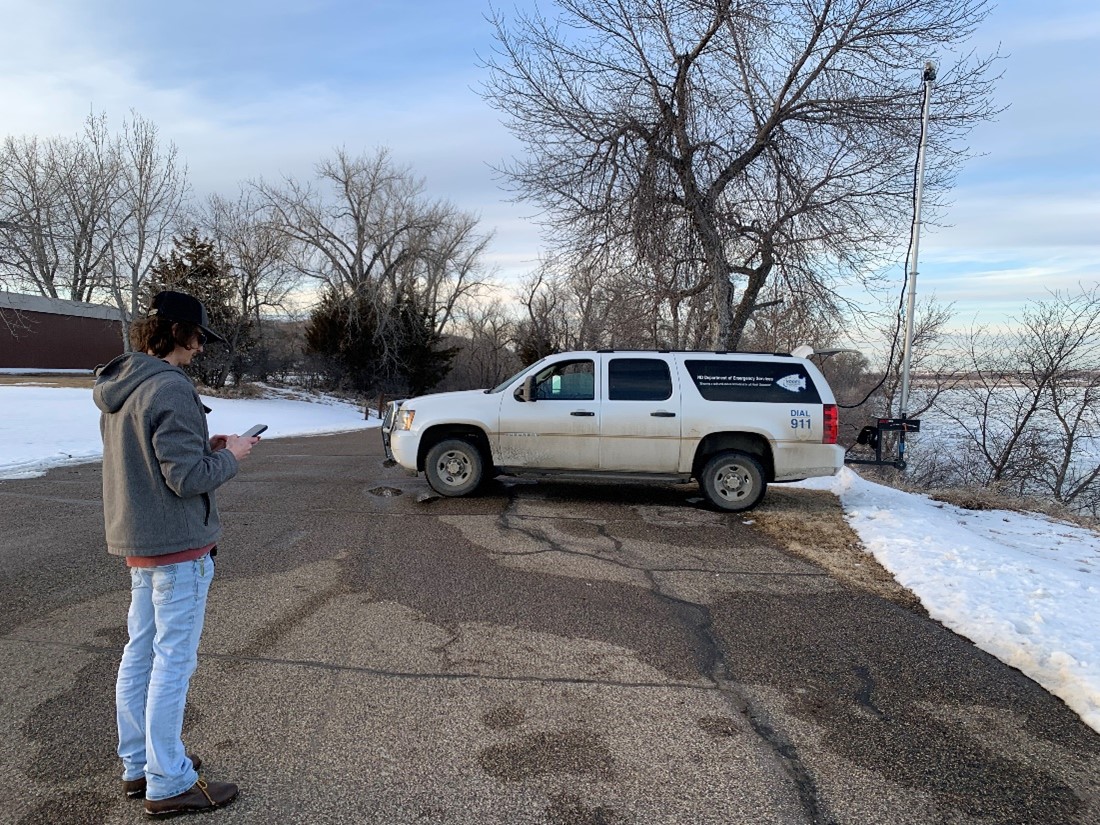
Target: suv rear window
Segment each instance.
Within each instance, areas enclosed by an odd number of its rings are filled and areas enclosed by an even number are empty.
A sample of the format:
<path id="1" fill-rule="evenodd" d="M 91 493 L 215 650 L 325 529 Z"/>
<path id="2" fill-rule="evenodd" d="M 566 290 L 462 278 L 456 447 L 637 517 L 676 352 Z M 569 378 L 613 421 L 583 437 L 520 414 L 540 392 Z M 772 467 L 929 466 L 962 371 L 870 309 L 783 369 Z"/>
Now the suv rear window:
<path id="1" fill-rule="evenodd" d="M 806 404 L 821 403 L 820 396 L 814 383 L 803 366 L 797 363 L 712 360 L 684 360 L 685 367 L 703 398 L 712 401 L 786 403 L 792 402 Z"/>
<path id="2" fill-rule="evenodd" d="M 612 358 L 608 365 L 608 400 L 645 401 L 660 401 L 669 399 L 672 395 L 672 381 L 669 366 L 663 359 L 649 358 Z"/>

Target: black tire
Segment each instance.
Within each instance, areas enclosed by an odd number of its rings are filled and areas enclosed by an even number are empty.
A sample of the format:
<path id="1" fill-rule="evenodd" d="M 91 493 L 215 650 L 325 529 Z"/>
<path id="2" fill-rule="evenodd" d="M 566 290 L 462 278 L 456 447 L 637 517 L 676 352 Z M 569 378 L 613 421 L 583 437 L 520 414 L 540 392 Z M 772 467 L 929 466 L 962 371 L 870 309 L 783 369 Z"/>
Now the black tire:
<path id="1" fill-rule="evenodd" d="M 722 510 L 734 512 L 746 511 L 757 505 L 765 493 L 766 483 L 761 465 L 754 456 L 738 451 L 725 451 L 714 456 L 708 460 L 699 479 L 700 486 L 704 495 L 711 504 Z"/>
<path id="2" fill-rule="evenodd" d="M 435 444 L 428 452 L 425 459 L 425 474 L 430 487 L 442 496 L 457 497 L 470 494 L 478 488 L 483 478 L 484 460 L 481 452 L 476 445 L 463 439 L 448 439 Z"/>

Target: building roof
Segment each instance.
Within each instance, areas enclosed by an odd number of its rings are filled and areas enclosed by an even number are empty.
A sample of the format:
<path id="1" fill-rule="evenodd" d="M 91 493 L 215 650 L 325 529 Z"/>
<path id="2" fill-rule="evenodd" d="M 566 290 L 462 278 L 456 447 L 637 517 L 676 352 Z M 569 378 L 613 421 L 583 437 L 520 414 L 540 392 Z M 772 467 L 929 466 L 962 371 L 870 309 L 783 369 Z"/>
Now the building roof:
<path id="1" fill-rule="evenodd" d="M 0 291 L 0 311 L 4 309 L 48 314 L 116 320 L 120 320 L 120 311 L 115 307 L 106 305 L 51 298 L 43 296 Z"/>

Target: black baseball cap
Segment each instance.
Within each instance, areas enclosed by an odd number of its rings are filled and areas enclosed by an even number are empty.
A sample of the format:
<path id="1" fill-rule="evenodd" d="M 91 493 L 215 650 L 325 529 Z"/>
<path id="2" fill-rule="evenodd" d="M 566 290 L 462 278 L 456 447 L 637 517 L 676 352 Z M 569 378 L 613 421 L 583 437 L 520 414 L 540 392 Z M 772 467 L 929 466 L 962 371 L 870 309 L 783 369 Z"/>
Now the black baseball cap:
<path id="1" fill-rule="evenodd" d="M 226 343 L 226 339 L 208 327 L 209 321 L 206 309 L 202 302 L 190 295 L 184 293 L 172 291 L 161 291 L 154 296 L 148 313 L 149 317 L 160 317 L 177 322 L 191 324 L 200 328 L 210 340 Z"/>

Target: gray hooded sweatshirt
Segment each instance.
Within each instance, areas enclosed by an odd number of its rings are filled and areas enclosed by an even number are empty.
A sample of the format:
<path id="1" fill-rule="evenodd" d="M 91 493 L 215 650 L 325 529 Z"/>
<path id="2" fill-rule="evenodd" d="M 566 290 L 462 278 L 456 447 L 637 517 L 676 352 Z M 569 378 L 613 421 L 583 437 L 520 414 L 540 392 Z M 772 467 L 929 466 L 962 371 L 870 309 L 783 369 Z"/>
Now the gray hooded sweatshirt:
<path id="1" fill-rule="evenodd" d="M 211 451 L 203 403 L 183 370 L 155 357 L 140 353 L 127 353 L 113 360 L 102 370 L 93 390 L 93 399 L 102 413 L 100 425 L 104 448 L 103 465 L 103 501 L 108 552 L 122 556 L 156 556 L 207 546 L 219 539 L 220 525 L 213 491 L 238 473 L 237 459 L 227 450 Z"/>

